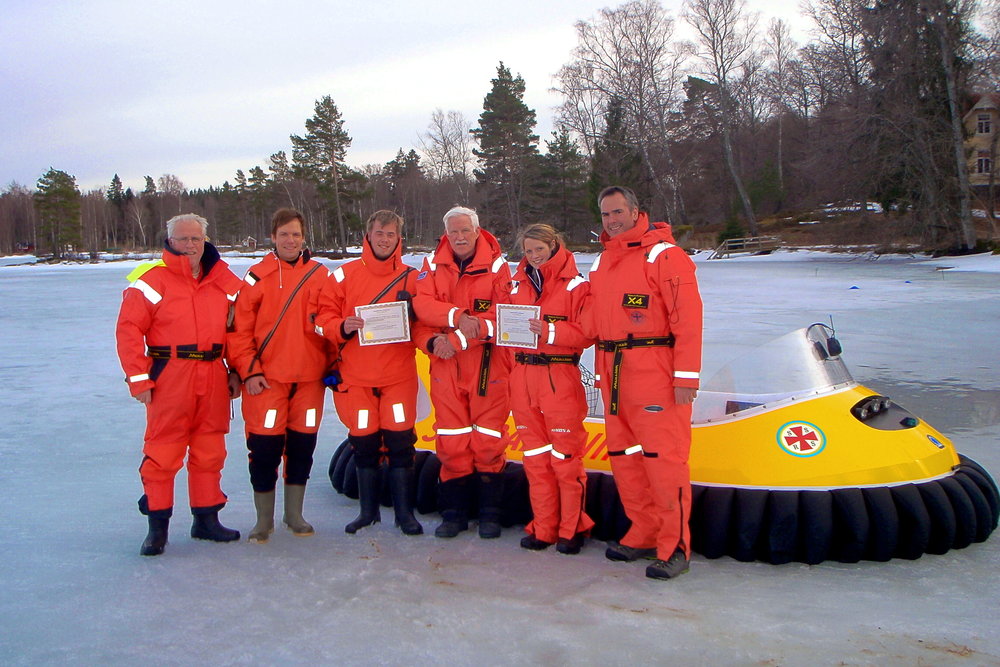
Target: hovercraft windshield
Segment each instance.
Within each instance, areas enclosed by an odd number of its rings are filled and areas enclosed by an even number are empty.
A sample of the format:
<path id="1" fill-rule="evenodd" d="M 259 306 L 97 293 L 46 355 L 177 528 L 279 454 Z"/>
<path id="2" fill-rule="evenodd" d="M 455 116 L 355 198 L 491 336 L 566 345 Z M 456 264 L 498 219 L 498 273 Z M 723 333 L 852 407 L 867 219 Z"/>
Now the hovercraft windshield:
<path id="1" fill-rule="evenodd" d="M 693 422 L 697 424 L 726 419 L 748 410 L 763 409 L 794 400 L 814 397 L 853 385 L 855 381 L 841 357 L 841 346 L 831 327 L 820 322 L 805 328 L 796 330 L 764 344 L 725 365 L 703 384 L 694 405 Z"/>

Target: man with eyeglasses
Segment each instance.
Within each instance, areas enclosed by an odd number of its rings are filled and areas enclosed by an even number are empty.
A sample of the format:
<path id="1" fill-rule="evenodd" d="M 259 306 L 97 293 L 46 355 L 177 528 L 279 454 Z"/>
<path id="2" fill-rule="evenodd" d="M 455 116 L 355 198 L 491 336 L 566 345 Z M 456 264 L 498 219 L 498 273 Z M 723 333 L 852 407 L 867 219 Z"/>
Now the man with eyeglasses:
<path id="1" fill-rule="evenodd" d="M 223 359 L 229 313 L 241 283 L 206 237 L 207 220 L 194 214 L 182 214 L 167 221 L 167 240 L 160 261 L 141 265 L 129 275 L 117 323 L 117 349 L 131 395 L 146 408 L 147 423 L 140 472 L 144 493 L 139 502 L 140 512 L 148 517 L 149 531 L 139 553 L 150 557 L 164 552 L 173 505 L 174 478 L 187 456 L 189 499 L 194 520 L 191 531 L 192 538 L 221 542 L 239 540 L 239 532 L 220 525 L 217 515 L 228 499 L 221 489 L 221 472 L 226 457 L 225 436 L 229 429 L 230 399 L 239 395 L 238 377 L 229 375 Z"/>
<path id="2" fill-rule="evenodd" d="M 501 520 L 508 435 L 506 421 L 510 413 L 508 389 L 510 358 L 494 349 L 496 303 L 508 303 L 511 286 L 511 272 L 496 237 L 480 227 L 477 211 L 457 205 L 443 216 L 445 231 L 433 256 L 426 258 L 416 283 L 415 311 L 420 321 L 436 330 L 431 342 L 430 393 L 435 412 L 436 451 L 441 463 L 437 500 L 443 521 L 435 530 L 436 537 L 451 538 L 468 529 L 469 510 L 473 493 L 478 494 L 479 536 L 487 540 L 501 537 Z"/>

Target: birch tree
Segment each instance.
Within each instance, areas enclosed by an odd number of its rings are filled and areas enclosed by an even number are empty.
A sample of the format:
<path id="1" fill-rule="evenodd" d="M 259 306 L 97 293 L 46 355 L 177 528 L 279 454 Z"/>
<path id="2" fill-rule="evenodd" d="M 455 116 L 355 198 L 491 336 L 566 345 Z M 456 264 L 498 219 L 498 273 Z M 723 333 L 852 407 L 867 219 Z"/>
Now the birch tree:
<path id="1" fill-rule="evenodd" d="M 757 222 L 735 158 L 732 142 L 733 126 L 737 111 L 733 94 L 733 88 L 739 72 L 758 57 L 756 46 L 757 34 L 757 16 L 746 11 L 745 0 L 689 0 L 686 6 L 685 18 L 698 35 L 698 57 L 702 63 L 702 73 L 714 87 L 720 118 L 720 131 L 725 162 L 740 200 L 750 232 L 755 237 L 758 233 Z"/>
<path id="2" fill-rule="evenodd" d="M 442 182 L 452 182 L 456 187 L 461 201 L 468 201 L 471 169 L 473 162 L 471 131 L 471 126 L 460 111 L 451 110 L 446 113 L 439 108 L 433 112 L 427 131 L 419 136 L 420 147 L 425 157 L 426 165 L 435 179 Z"/>
<path id="3" fill-rule="evenodd" d="M 682 102 L 681 71 L 685 60 L 690 54 L 690 45 L 674 40 L 675 23 L 657 0 L 633 0 L 615 8 L 602 9 L 592 21 L 579 21 L 576 25 L 578 43 L 573 52 L 573 60 L 559 70 L 556 89 L 564 98 L 557 115 L 559 125 L 580 139 L 587 154 L 593 158 L 600 141 L 606 134 L 605 122 L 612 100 L 619 105 L 631 144 L 621 149 L 634 148 L 641 156 L 655 196 L 673 222 L 686 222 L 686 212 L 679 184 L 680 174 L 671 150 L 673 138 L 670 118 L 679 108 Z"/>

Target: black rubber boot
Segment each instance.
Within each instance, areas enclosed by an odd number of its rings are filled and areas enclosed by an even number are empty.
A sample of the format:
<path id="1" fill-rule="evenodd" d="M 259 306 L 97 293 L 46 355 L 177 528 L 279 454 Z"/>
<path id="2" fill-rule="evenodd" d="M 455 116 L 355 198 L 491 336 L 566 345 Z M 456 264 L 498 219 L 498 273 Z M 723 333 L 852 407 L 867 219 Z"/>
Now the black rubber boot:
<path id="1" fill-rule="evenodd" d="M 401 532 L 406 535 L 423 535 L 423 528 L 414 515 L 411 495 L 414 473 L 413 468 L 389 467 L 388 472 L 389 486 L 392 498 L 395 516 L 395 525 L 400 528 Z"/>
<path id="2" fill-rule="evenodd" d="M 360 511 L 358 517 L 345 526 L 345 533 L 354 534 L 361 528 L 380 522 L 379 495 L 376 487 L 378 479 L 378 467 L 358 467 L 357 472 L 359 491 L 359 497 Z"/>
<path id="3" fill-rule="evenodd" d="M 500 523 L 504 483 L 503 473 L 479 473 L 479 480 L 479 526 L 478 530 L 480 538 L 487 539 L 495 539 L 501 536 L 502 528 Z"/>
<path id="4" fill-rule="evenodd" d="M 468 485 L 472 476 L 470 475 L 438 483 L 438 505 L 441 511 L 443 521 L 435 530 L 435 536 L 442 538 L 451 538 L 468 529 L 468 515 L 469 493 Z"/>
<path id="5" fill-rule="evenodd" d="M 192 508 L 193 520 L 191 531 L 191 537 L 195 539 L 206 540 L 217 542 L 227 542 L 240 540 L 240 531 L 224 527 L 218 520 L 219 507 L 209 508 Z"/>
<path id="6" fill-rule="evenodd" d="M 147 556 L 154 556 L 162 554 L 167 541 L 169 521 L 172 515 L 172 508 L 150 511 L 148 507 L 148 499 L 145 494 L 138 500 L 138 507 L 141 514 L 148 517 L 148 532 L 140 550 L 140 555 Z"/>
<path id="7" fill-rule="evenodd" d="M 169 514 L 165 515 L 161 513 L 148 515 L 148 533 L 140 549 L 140 555 L 145 556 L 154 556 L 162 554 L 167 542 L 169 522 Z"/>

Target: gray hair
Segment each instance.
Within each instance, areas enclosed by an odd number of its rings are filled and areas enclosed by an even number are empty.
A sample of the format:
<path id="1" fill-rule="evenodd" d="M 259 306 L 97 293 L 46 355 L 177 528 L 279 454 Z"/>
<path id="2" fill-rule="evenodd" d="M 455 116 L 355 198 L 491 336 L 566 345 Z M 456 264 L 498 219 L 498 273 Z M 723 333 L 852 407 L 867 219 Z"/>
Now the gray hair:
<path id="1" fill-rule="evenodd" d="M 176 215 L 166 222 L 167 236 L 172 238 L 176 226 L 180 221 L 191 220 L 198 222 L 202 229 L 203 234 L 207 234 L 208 222 L 204 217 L 191 213 Z"/>
<path id="2" fill-rule="evenodd" d="M 462 215 L 468 216 L 471 220 L 473 227 L 479 229 L 479 218 L 477 212 L 473 209 L 461 206 L 455 206 L 444 214 L 443 221 L 446 228 L 450 218 Z"/>
<path id="3" fill-rule="evenodd" d="M 630 210 L 637 210 L 640 208 L 637 196 L 632 189 L 623 186 L 613 185 L 603 189 L 598 196 L 598 203 L 599 207 L 604 198 L 616 194 L 620 194 L 625 198 Z"/>

